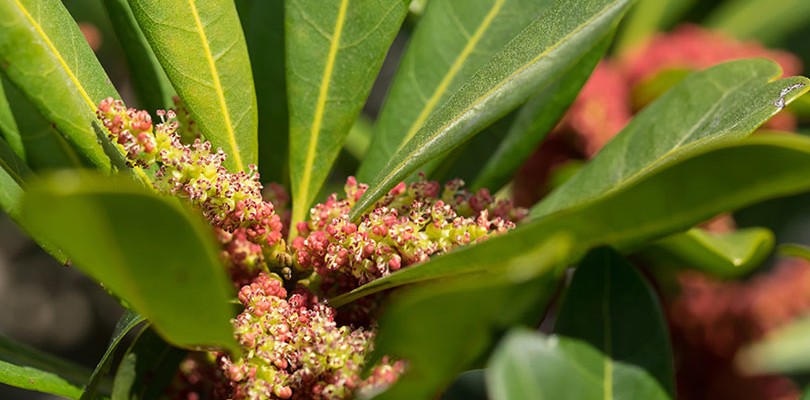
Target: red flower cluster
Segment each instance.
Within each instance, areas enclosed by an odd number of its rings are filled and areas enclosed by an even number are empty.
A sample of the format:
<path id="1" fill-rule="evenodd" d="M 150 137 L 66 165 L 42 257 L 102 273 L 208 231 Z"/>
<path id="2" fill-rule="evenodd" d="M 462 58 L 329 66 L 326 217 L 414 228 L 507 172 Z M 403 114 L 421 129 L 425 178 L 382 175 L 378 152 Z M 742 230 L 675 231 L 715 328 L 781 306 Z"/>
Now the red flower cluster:
<path id="1" fill-rule="evenodd" d="M 719 282 L 696 272 L 684 273 L 679 276 L 681 292 L 669 305 L 669 318 L 675 346 L 682 358 L 681 364 L 685 366 L 678 371 L 680 398 L 712 398 L 771 399 L 798 398 L 798 391 L 788 378 L 780 377 L 750 377 L 741 375 L 735 368 L 734 358 L 741 347 L 765 336 L 769 332 L 810 311 L 810 263 L 797 259 L 788 259 L 778 264 L 773 270 L 754 278 L 748 282 Z M 698 370 L 687 366 L 702 366 Z"/>
<path id="2" fill-rule="evenodd" d="M 445 252 L 457 247 L 486 239 L 490 235 L 502 233 L 514 227 L 526 214 L 526 210 L 513 207 L 510 201 L 496 200 L 484 189 L 473 195 L 463 189 L 463 183 L 459 180 L 449 182 L 443 189 L 437 182 L 422 180 L 407 185 L 402 183 L 393 189 L 376 205 L 374 210 L 364 215 L 356 223 L 348 219 L 350 209 L 368 187 L 350 177 L 345 187 L 346 198 L 340 199 L 333 193 L 326 202 L 311 209 L 310 221 L 297 226 L 301 235 L 294 240 L 292 246 L 297 251 L 296 260 L 301 268 L 311 268 L 322 277 L 336 274 L 350 278 L 349 289 L 388 275 L 405 266 L 425 261 L 431 256 Z"/>
<path id="3" fill-rule="evenodd" d="M 318 301 L 308 290 L 301 287 L 289 297 L 279 281 L 263 273 L 249 285 L 242 287 L 238 298 L 246 310 L 238 316 L 234 323 L 236 335 L 244 351 L 242 359 L 234 359 L 224 355 L 218 360 L 233 390 L 232 399 L 314 399 L 333 400 L 350 398 L 359 392 L 378 389 L 380 385 L 392 384 L 405 367 L 402 361 L 390 363 L 386 360 L 374 368 L 370 377 L 365 380 L 359 377 L 374 336 L 373 331 L 345 326 L 339 327 L 334 321 L 334 310 Z"/>
<path id="4" fill-rule="evenodd" d="M 231 173 L 222 165 L 227 155 L 220 149 L 212 153 L 210 142 L 203 142 L 198 138 L 190 145 L 184 145 L 176 131 L 179 126 L 173 111 L 158 113 L 164 121 L 154 126 L 149 113 L 125 107 L 122 101 L 106 98 L 98 105 L 98 117 L 109 131 L 110 137 L 122 150 L 131 164 L 147 168 L 157 165 L 153 185 L 158 191 L 183 198 L 199 209 L 217 230 L 218 237 L 224 245 L 224 257 L 229 263 L 231 272 L 240 284 L 270 266 L 278 266 L 286 247 L 282 235 L 282 226 L 280 218 L 274 211 L 273 204 L 262 199 L 262 187 L 256 167 L 251 165 L 248 172 L 242 171 Z"/>

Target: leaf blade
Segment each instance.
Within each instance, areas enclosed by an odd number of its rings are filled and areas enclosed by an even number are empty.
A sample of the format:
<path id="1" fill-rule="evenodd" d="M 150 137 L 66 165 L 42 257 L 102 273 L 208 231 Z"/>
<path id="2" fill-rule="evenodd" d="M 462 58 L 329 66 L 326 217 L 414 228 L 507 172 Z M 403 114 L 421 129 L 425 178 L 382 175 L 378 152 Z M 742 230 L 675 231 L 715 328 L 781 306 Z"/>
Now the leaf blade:
<path id="1" fill-rule="evenodd" d="M 0 66 L 7 76 L 50 121 L 97 167 L 105 171 L 110 171 L 110 160 L 97 139 L 102 129 L 95 119 L 96 104 L 105 97 L 118 97 L 117 93 L 87 44 L 83 36 L 65 8 L 57 1 L 5 0 L 0 3 L 0 13 L 7 16 L 0 25 Z"/>
<path id="2" fill-rule="evenodd" d="M 574 236 L 573 254 L 580 255 L 594 246 L 610 245 L 624 251 L 632 250 L 647 241 L 682 231 L 715 215 L 767 199 L 810 190 L 810 183 L 801 177 L 810 172 L 810 139 L 775 135 L 761 135 L 745 139 L 738 143 L 724 144 L 691 156 L 598 200 L 531 221 L 504 235 L 442 255 L 425 263 L 408 267 L 330 300 L 330 305 L 339 306 L 369 294 L 403 285 L 471 273 L 478 273 L 488 265 L 496 265 L 506 259 L 505 255 L 520 254 L 532 248 L 533 244 L 557 233 L 566 232 Z M 751 159 L 763 161 L 753 169 Z"/>
<path id="3" fill-rule="evenodd" d="M 566 257 L 571 244 L 565 236 L 557 236 L 537 245 L 533 251 L 508 261 L 504 269 L 487 277 L 477 277 L 424 285 L 399 294 L 391 301 L 381 319 L 372 360 L 377 360 L 383 355 L 399 357 L 408 360 L 408 370 L 398 378 L 397 382 L 376 398 L 381 400 L 423 398 L 433 398 L 438 390 L 450 383 L 455 375 L 470 367 L 472 362 L 480 358 L 491 348 L 499 333 L 513 325 L 528 325 L 537 323 L 555 288 L 562 271 L 560 261 Z"/>
<path id="4" fill-rule="evenodd" d="M 48 177 L 28 190 L 22 209 L 22 218 L 32 232 L 49 240 L 64 250 L 78 268 L 106 286 L 148 319 L 159 333 L 170 342 L 180 347 L 215 346 L 232 350 L 237 349 L 229 321 L 233 311 L 229 304 L 233 290 L 219 261 L 210 228 L 197 216 L 178 203 L 160 197 L 135 183 L 121 179 L 103 178 L 91 174 L 76 172 L 63 172 Z M 189 307 L 205 311 L 190 314 Z M 82 235 L 75 235 L 76 226 L 81 228 Z M 121 219 L 128 215 L 137 215 L 141 217 Z"/>
<path id="5" fill-rule="evenodd" d="M 640 256 L 655 263 L 670 266 L 684 267 L 697 270 L 718 277 L 728 279 L 742 276 L 756 268 L 766 259 L 773 249 L 775 240 L 773 232 L 764 228 L 745 228 L 726 233 L 712 233 L 699 228 L 693 228 L 686 232 L 666 238 L 655 243 L 641 251 Z"/>
<path id="6" fill-rule="evenodd" d="M 373 141 L 370 152 L 361 164 L 357 174 L 360 181 L 366 182 L 373 178 L 395 152 L 398 146 L 413 137 L 429 116 L 488 60 L 493 52 L 498 50 L 523 29 L 539 14 L 550 6 L 551 1 L 492 0 L 463 3 L 444 0 L 430 1 L 414 33 L 393 80 L 391 88 L 374 129 Z"/>
<path id="7" fill-rule="evenodd" d="M 489 395 L 494 400 L 501 400 L 522 398 L 545 399 L 602 399 L 625 398 L 669 399 L 665 392 L 650 375 L 635 366 L 617 362 L 583 341 L 559 336 L 548 336 L 523 329 L 513 329 L 501 343 L 489 361 L 489 366 L 485 371 Z M 610 378 L 615 377 L 616 383 Z"/>
<path id="8" fill-rule="evenodd" d="M 97 364 L 82 392 L 80 400 L 91 400 L 97 397 L 97 393 L 98 387 L 109 371 L 113 358 L 118 347 L 125 335 L 146 319 L 139 314 L 130 310 L 126 310 L 116 324 L 111 338 L 106 350 L 101 359 Z"/>
<path id="9" fill-rule="evenodd" d="M 154 0 L 129 0 L 129 4 L 138 23 L 170 80 L 206 139 L 216 147 L 222 148 L 228 155 L 225 165 L 231 171 L 247 171 L 249 164 L 256 164 L 258 159 L 257 129 L 258 119 L 255 93 L 246 42 L 241 29 L 236 9 L 232 1 L 219 0 L 200 2 L 185 0 L 158 1 Z"/>
<path id="10" fill-rule="evenodd" d="M 570 4 L 565 0 L 555 3 L 551 9 L 536 19 L 514 39 L 479 69 L 470 81 L 445 102 L 441 109 L 432 115 L 410 142 L 401 145 L 375 179 L 369 184 L 369 188 L 353 208 L 351 216 L 355 218 L 400 181 L 404 179 L 426 162 L 447 152 L 525 101 L 532 94 L 548 85 L 587 49 L 582 42 L 597 41 L 611 31 L 631 2 L 622 0 L 593 0 L 580 7 L 582 3 Z M 558 30 L 547 31 L 551 27 L 563 26 Z"/>
<path id="11" fill-rule="evenodd" d="M 725 63 L 691 75 L 640 113 L 577 174 L 550 194 L 532 209 L 531 216 L 535 218 L 593 200 L 645 176 L 673 161 L 686 156 L 712 143 L 733 142 L 747 136 L 782 108 L 776 104 L 781 101 L 783 106 L 810 89 L 808 78 L 796 77 L 773 81 L 780 73 L 778 65 L 768 60 L 752 59 Z"/>
<path id="12" fill-rule="evenodd" d="M 610 247 L 601 247 L 589 252 L 577 268 L 559 309 L 554 332 L 561 335 L 581 340 L 593 346 L 613 361 L 636 366 L 645 371 L 673 398 L 675 394 L 674 365 L 669 336 L 663 311 L 653 290 L 634 267 Z"/>
<path id="13" fill-rule="evenodd" d="M 61 396 L 71 399 L 78 399 L 81 393 L 81 389 L 70 384 L 55 374 L 34 368 L 15 365 L 0 360 L 0 383 L 6 384 L 19 388 Z"/>
<path id="14" fill-rule="evenodd" d="M 296 223 L 304 220 L 308 211 L 324 182 L 354 121 L 360 112 L 387 51 L 408 11 L 404 0 L 386 0 L 382 2 L 352 2 L 348 0 L 326 3 L 310 0 L 293 0 L 286 3 L 287 76 L 290 117 L 290 166 L 293 203 L 291 237 L 295 236 Z"/>

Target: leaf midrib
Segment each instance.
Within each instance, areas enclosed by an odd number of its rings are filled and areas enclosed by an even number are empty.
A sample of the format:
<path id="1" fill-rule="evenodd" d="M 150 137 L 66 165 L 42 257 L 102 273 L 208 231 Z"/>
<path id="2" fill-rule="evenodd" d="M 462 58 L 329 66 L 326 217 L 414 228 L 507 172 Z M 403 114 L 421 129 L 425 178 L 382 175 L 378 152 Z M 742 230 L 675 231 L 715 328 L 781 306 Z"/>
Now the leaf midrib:
<path id="1" fill-rule="evenodd" d="M 211 72 L 213 87 L 216 93 L 226 130 L 229 143 L 232 149 L 230 156 L 231 156 L 238 170 L 244 170 L 244 166 L 236 139 L 234 129 L 222 86 L 219 77 L 219 73 L 198 11 L 196 5 L 196 0 L 187 0 L 191 14 L 194 20 L 197 32 L 203 47 L 203 54 Z"/>
<path id="2" fill-rule="evenodd" d="M 457 57 L 434 91 L 432 95 L 425 104 L 417 118 L 410 127 L 394 154 L 398 153 L 416 134 L 438 104 L 440 99 L 446 92 L 451 83 L 456 77 L 484 34 L 500 11 L 505 1 L 506 0 L 496 0 L 496 1 L 481 23 Z"/>
<path id="3" fill-rule="evenodd" d="M 39 35 L 50 51 L 76 88 L 84 101 L 90 108 L 94 114 L 97 112 L 97 106 L 90 97 L 77 77 L 38 22 L 33 17 L 19 0 L 14 0 L 20 11 Z M 141 167 L 136 166 L 132 168 L 138 177 L 151 188 L 150 180 Z"/>
<path id="4" fill-rule="evenodd" d="M 21 12 L 34 28 L 58 62 L 78 90 L 83 99 L 91 108 L 94 112 L 97 110 L 96 106 L 69 66 L 48 36 L 37 21 L 33 17 L 19 0 L 15 0 L 15 3 Z"/>
<path id="5" fill-rule="evenodd" d="M 320 137 L 322 121 L 336 59 L 348 6 L 348 0 L 342 0 L 339 9 L 331 39 L 330 47 L 321 81 L 318 98 L 307 145 L 306 157 L 300 183 L 300 189 L 297 193 L 294 203 L 297 214 L 302 214 L 307 209 L 309 200 L 309 193 L 311 185 L 311 178 L 316 154 L 316 150 Z M 304 220 L 304 215 L 294 215 L 293 222 Z"/>
<path id="6" fill-rule="evenodd" d="M 468 106 L 455 115 L 465 115 L 477 105 L 482 99 L 486 98 L 503 87 L 508 82 L 542 58 L 557 49 L 588 26 L 594 21 L 599 19 L 614 8 L 623 6 L 621 2 L 617 2 L 610 6 L 603 8 L 601 11 L 579 25 L 575 29 L 519 68 L 499 82 L 489 90 L 482 95 L 478 97 Z M 452 125 L 456 122 L 457 118 L 452 118 L 444 124 L 434 131 L 433 135 L 428 135 L 425 142 L 425 145 L 408 153 L 407 157 L 403 157 L 404 161 L 413 158 L 416 153 L 438 137 L 448 126 Z M 401 163 L 395 166 L 378 182 L 385 183 L 402 171 L 405 163 Z M 352 212 L 353 219 L 359 215 L 359 212 L 364 210 L 355 209 Z M 403 149 L 408 143 L 404 142 L 396 153 Z M 363 204 L 363 208 L 367 208 L 370 204 Z"/>

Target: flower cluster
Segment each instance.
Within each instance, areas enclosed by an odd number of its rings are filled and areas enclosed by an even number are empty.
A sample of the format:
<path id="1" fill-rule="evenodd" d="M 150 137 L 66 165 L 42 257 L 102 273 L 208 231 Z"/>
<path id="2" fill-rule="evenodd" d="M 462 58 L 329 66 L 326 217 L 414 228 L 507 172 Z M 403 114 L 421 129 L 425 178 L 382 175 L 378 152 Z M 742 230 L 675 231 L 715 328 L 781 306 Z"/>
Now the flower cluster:
<path id="1" fill-rule="evenodd" d="M 780 261 L 773 269 L 744 282 L 733 281 L 721 282 L 694 271 L 679 274 L 680 293 L 668 303 L 668 313 L 674 346 L 682 356 L 681 366 L 678 373 L 679 393 L 686 398 L 725 398 L 754 399 L 799 398 L 799 391 L 788 378 L 777 376 L 745 376 L 738 370 L 735 360 L 739 350 L 747 344 L 765 337 L 768 333 L 785 325 L 810 311 L 810 263 L 800 259 L 786 259 Z"/>
<path id="2" fill-rule="evenodd" d="M 231 262 L 231 272 L 243 282 L 270 265 L 277 265 L 285 259 L 285 246 L 282 236 L 282 224 L 279 216 L 275 213 L 273 204 L 262 199 L 262 187 L 256 167 L 251 165 L 248 172 L 242 171 L 231 173 L 222 165 L 226 157 L 222 150 L 212 151 L 210 142 L 204 142 L 197 138 L 191 145 L 184 145 L 175 131 L 179 128 L 174 111 L 159 111 L 162 122 L 154 126 L 149 113 L 125 107 L 122 101 L 106 98 L 99 104 L 97 113 L 98 117 L 109 131 L 111 140 L 124 152 L 129 163 L 148 169 L 157 166 L 154 177 L 153 184 L 158 191 L 171 194 L 185 199 L 198 208 L 217 230 L 218 237 L 224 246 L 225 258 Z"/>
<path id="3" fill-rule="evenodd" d="M 298 229 L 301 235 L 292 242 L 296 252 L 296 260 L 300 267 L 313 270 L 321 276 L 337 274 L 351 278 L 353 287 L 385 276 L 405 266 L 425 261 L 432 255 L 442 253 L 459 246 L 483 240 L 490 235 L 502 233 L 511 228 L 527 214 L 525 210 L 512 207 L 511 202 L 504 200 L 495 201 L 486 189 L 473 194 L 463 190 L 463 183 L 459 180 L 449 182 L 443 190 L 437 182 L 422 180 L 407 185 L 402 183 L 392 190 L 356 223 L 349 220 L 349 210 L 368 187 L 350 177 L 345 187 L 346 198 L 340 200 L 335 193 L 325 202 L 311 209 L 309 222 L 299 224 Z"/>
<path id="4" fill-rule="evenodd" d="M 297 290 L 289 298 L 280 281 L 262 273 L 254 282 L 240 289 L 239 300 L 246 308 L 234 321 L 236 335 L 244 351 L 243 358 L 235 359 L 222 355 L 219 360 L 222 369 L 231 386 L 233 399 L 347 399 L 357 393 L 392 383 L 405 367 L 402 362 L 389 363 L 385 360 L 373 369 L 371 376 L 363 381 L 360 376 L 374 333 L 362 328 L 339 327 L 334 321 L 334 310 L 320 302 L 304 288 Z"/>

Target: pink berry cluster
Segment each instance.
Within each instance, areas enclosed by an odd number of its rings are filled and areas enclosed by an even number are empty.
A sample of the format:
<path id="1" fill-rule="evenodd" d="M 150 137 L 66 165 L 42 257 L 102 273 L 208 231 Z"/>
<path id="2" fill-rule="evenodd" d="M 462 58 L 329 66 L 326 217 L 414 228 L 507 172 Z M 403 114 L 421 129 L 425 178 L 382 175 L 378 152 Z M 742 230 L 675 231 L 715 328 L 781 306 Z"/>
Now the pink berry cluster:
<path id="1" fill-rule="evenodd" d="M 514 227 L 516 222 L 525 217 L 526 210 L 513 207 L 510 201 L 494 199 L 485 189 L 473 194 L 463 189 L 463 182 L 459 180 L 451 181 L 442 188 L 438 183 L 422 179 L 408 185 L 402 183 L 393 189 L 375 205 L 375 209 L 355 222 L 349 220 L 349 210 L 368 188 L 350 176 L 345 186 L 346 197 L 340 200 L 335 193 L 324 202 L 311 209 L 309 222 L 298 224 L 300 235 L 292 243 L 296 251 L 295 260 L 303 269 L 312 269 L 322 277 L 337 274 L 352 279 L 351 286 L 357 286 L 385 276 L 405 266 L 425 261 L 432 255 L 439 254 L 460 246 L 486 239 L 490 235 L 502 233 Z"/>
<path id="2" fill-rule="evenodd" d="M 212 153 L 210 142 L 204 142 L 197 138 L 191 145 L 184 145 L 176 132 L 179 126 L 174 110 L 157 112 L 163 121 L 157 125 L 153 124 L 149 113 L 126 107 L 121 101 L 108 98 L 101 101 L 96 114 L 110 133 L 110 137 L 124 153 L 129 163 L 148 169 L 157 166 L 152 185 L 159 191 L 184 198 L 199 209 L 217 230 L 218 236 L 224 246 L 225 258 L 230 261 L 232 273 L 245 279 L 268 267 L 278 265 L 284 258 L 286 247 L 282 237 L 282 224 L 279 216 L 275 213 L 273 204 L 262 199 L 262 187 L 256 167 L 250 164 L 248 172 L 242 171 L 231 173 L 222 165 L 227 155 L 220 149 Z"/>
<path id="3" fill-rule="evenodd" d="M 364 380 L 360 376 L 374 333 L 362 328 L 352 329 L 348 326 L 339 327 L 334 321 L 334 310 L 318 301 L 307 289 L 299 288 L 289 298 L 280 281 L 262 273 L 249 285 L 244 286 L 239 293 L 239 300 L 246 308 L 234 321 L 236 335 L 244 351 L 242 358 L 234 359 L 228 356 L 220 356 L 219 363 L 230 383 L 233 399 L 321 399 L 326 400 L 351 398 L 357 393 L 393 383 L 405 366 L 401 361 L 390 363 L 385 360 L 374 369 L 370 377 Z"/>

